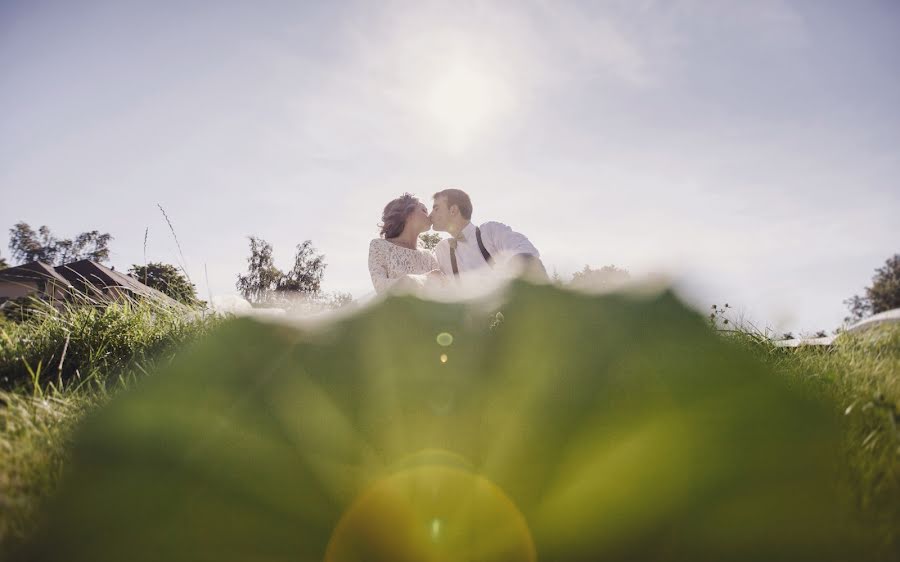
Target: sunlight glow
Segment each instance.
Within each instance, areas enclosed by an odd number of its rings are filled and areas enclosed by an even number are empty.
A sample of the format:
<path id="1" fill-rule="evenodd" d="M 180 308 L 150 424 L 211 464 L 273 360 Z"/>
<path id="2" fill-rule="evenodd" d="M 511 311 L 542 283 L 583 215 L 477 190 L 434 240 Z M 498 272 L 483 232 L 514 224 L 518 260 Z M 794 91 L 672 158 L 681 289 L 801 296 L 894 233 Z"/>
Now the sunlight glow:
<path id="1" fill-rule="evenodd" d="M 432 540 L 436 541 L 440 538 L 441 532 L 441 520 L 436 518 L 431 521 L 431 536 Z"/>
<path id="2" fill-rule="evenodd" d="M 483 133 L 488 122 L 510 107 L 511 101 L 508 88 L 503 81 L 493 74 L 468 63 L 459 63 L 452 66 L 436 80 L 431 89 L 427 108 L 430 115 L 444 134 L 451 150 L 460 151 L 470 144 L 476 135 Z"/>

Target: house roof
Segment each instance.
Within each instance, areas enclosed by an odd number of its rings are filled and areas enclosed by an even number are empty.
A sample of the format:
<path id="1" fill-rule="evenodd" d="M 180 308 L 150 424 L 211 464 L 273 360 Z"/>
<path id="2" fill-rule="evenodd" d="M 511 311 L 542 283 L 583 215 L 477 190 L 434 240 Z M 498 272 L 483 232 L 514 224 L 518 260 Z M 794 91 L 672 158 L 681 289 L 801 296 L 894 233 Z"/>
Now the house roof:
<path id="1" fill-rule="evenodd" d="M 161 292 L 142 283 L 134 278 L 111 269 L 91 260 L 82 260 L 56 267 L 56 272 L 82 291 L 87 292 L 87 284 L 100 289 L 112 287 L 119 287 L 140 295 L 151 297 L 170 304 L 179 304 L 175 300 Z"/>
<path id="2" fill-rule="evenodd" d="M 900 308 L 894 309 L 882 312 L 862 320 L 846 329 L 850 333 L 859 332 L 882 325 L 892 323 L 900 323 Z"/>
<path id="3" fill-rule="evenodd" d="M 35 281 L 43 281 L 52 280 L 64 287 L 68 287 L 72 284 L 51 266 L 41 262 L 36 261 L 25 264 L 0 270 L 0 281 L 16 282 Z"/>

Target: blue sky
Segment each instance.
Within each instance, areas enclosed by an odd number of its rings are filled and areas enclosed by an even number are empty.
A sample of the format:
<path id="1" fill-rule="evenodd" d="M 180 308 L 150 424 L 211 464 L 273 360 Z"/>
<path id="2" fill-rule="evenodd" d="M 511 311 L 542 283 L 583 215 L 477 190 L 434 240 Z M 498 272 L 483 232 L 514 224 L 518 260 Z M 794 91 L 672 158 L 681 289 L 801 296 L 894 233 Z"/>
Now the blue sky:
<path id="1" fill-rule="evenodd" d="M 464 2 L 52 2 L 0 1 L 0 228 L 0 253 L 9 259 L 7 229 L 21 220 L 68 238 L 91 228 L 113 233 L 112 262 L 119 270 L 143 261 L 144 230 L 149 227 L 147 260 L 177 263 L 180 258 L 156 203 L 162 204 L 175 225 L 190 275 L 201 292 L 217 294 L 233 292 L 235 276 L 244 269 L 250 233 L 272 242 L 279 265 L 288 267 L 294 245 L 310 238 L 326 257 L 325 289 L 369 293 L 366 253 L 384 203 L 407 190 L 426 199 L 441 187 L 461 187 L 473 195 L 476 221 L 500 220 L 529 235 L 549 266 L 565 277 L 583 266 L 615 264 L 637 275 L 671 274 L 686 297 L 698 305 L 728 302 L 759 325 L 796 332 L 835 328 L 846 313 L 842 300 L 861 291 L 884 260 L 900 250 L 900 73 L 896 72 L 896 53 L 900 52 L 900 2 L 779 1 Z"/>

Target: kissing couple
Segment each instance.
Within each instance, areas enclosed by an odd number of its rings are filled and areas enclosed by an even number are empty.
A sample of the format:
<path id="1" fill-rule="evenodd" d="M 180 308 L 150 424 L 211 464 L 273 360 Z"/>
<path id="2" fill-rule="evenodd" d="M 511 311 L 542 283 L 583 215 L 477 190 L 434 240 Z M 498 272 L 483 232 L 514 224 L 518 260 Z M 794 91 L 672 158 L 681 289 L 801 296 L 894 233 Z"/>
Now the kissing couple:
<path id="1" fill-rule="evenodd" d="M 430 214 L 425 204 L 412 195 L 407 193 L 389 202 L 382 212 L 381 237 L 372 240 L 369 247 L 368 267 L 376 293 L 382 293 L 391 290 L 407 290 L 446 285 L 456 282 L 477 281 L 498 270 L 516 273 L 523 271 L 541 279 L 546 279 L 546 274 L 537 249 L 524 235 L 499 222 L 487 222 L 477 226 L 471 221 L 473 208 L 469 195 L 460 189 L 446 189 L 433 194 L 433 209 Z M 420 248 L 419 235 L 433 228 L 436 232 L 447 232 L 451 237 L 443 239 L 431 250 Z"/>

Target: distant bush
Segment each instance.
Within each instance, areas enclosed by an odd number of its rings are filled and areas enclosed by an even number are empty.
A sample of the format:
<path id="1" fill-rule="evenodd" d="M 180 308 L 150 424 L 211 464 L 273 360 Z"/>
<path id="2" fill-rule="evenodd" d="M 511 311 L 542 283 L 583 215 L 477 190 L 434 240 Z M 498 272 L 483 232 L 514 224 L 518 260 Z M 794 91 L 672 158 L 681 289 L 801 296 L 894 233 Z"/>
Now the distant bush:
<path id="1" fill-rule="evenodd" d="M 170 264 L 155 262 L 145 265 L 134 264 L 129 270 L 129 274 L 142 283 L 161 292 L 179 302 L 190 306 L 198 305 L 200 302 L 197 296 L 195 285 L 177 268 Z"/>
<path id="2" fill-rule="evenodd" d="M 900 307 L 900 254 L 896 254 L 886 260 L 885 265 L 877 269 L 872 279 L 872 285 L 865 288 L 863 296 L 856 295 L 844 301 L 852 314 L 844 320 L 848 322 L 855 322 L 874 314 L 894 309 Z"/>

